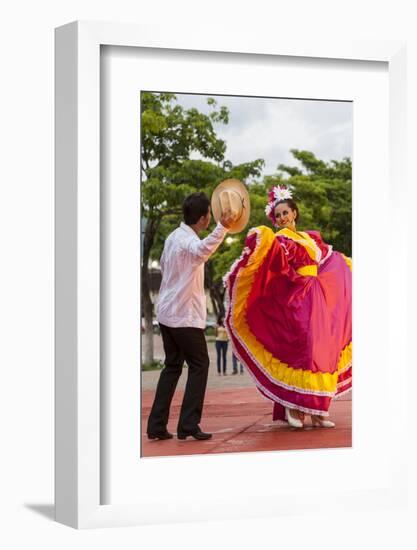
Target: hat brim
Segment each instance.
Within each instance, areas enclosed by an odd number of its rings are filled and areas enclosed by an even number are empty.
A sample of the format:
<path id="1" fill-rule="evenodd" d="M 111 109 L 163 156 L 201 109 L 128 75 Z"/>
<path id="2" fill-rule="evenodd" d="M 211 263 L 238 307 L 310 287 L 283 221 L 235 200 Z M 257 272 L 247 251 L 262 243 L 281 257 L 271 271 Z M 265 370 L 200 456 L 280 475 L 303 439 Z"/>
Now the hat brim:
<path id="1" fill-rule="evenodd" d="M 213 217 L 216 223 L 220 220 L 222 211 L 221 210 L 219 196 L 222 191 L 227 190 L 231 190 L 237 192 L 242 197 L 244 206 L 240 218 L 234 222 L 228 230 L 229 234 L 235 234 L 240 232 L 245 228 L 248 223 L 250 215 L 250 200 L 248 191 L 244 184 L 240 181 L 236 179 L 227 179 L 218 184 L 214 190 L 211 199 L 211 206 Z"/>

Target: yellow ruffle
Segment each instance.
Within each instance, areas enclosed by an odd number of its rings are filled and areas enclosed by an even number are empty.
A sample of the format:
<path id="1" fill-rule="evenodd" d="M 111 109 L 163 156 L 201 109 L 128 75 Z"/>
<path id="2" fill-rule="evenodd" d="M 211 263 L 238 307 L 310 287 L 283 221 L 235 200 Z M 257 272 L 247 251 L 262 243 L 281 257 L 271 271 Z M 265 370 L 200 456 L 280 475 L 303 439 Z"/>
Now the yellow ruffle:
<path id="1" fill-rule="evenodd" d="M 346 263 L 352 272 L 352 259 L 348 257 L 343 254 L 342 255 Z"/>
<path id="2" fill-rule="evenodd" d="M 340 355 L 340 359 L 339 360 L 337 369 L 338 373 L 339 374 L 346 370 L 351 366 L 352 362 L 352 342 L 350 342 L 342 351 Z"/>
<path id="3" fill-rule="evenodd" d="M 295 232 L 287 228 L 285 228 L 277 232 L 278 235 L 284 236 L 303 246 L 312 260 L 319 262 L 321 258 L 321 251 L 317 244 L 312 237 L 305 232 Z"/>
<path id="4" fill-rule="evenodd" d="M 303 276 L 310 276 L 317 277 L 318 272 L 317 265 L 313 264 L 314 265 L 306 265 L 301 267 L 296 270 L 297 273 Z"/>
<path id="5" fill-rule="evenodd" d="M 246 304 L 257 272 L 275 238 L 273 231 L 265 226 L 261 226 L 250 231 L 257 233 L 257 244 L 245 268 L 239 271 L 235 285 L 233 296 L 232 324 L 235 332 L 246 347 L 250 354 L 269 374 L 275 380 L 295 390 L 303 390 L 309 392 L 322 392 L 335 393 L 337 386 L 338 373 L 342 371 L 351 363 L 352 351 L 351 343 L 342 351 L 337 371 L 333 373 L 317 373 L 293 368 L 276 358 L 261 344 L 257 340 L 248 327 L 246 320 Z"/>

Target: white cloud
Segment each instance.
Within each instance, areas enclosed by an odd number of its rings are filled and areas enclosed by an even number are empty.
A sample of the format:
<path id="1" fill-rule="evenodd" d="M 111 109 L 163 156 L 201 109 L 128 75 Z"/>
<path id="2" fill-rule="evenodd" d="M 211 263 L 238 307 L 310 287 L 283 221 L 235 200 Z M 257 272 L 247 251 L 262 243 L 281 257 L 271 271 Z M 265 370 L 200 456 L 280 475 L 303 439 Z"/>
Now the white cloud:
<path id="1" fill-rule="evenodd" d="M 263 158 L 266 164 L 264 174 L 274 173 L 279 164 L 298 165 L 290 152 L 292 148 L 311 151 L 319 158 L 326 161 L 337 160 L 352 156 L 352 104 L 348 102 L 305 100 L 214 96 L 219 105 L 225 105 L 230 109 L 229 125 L 216 125 L 217 134 L 227 142 L 226 158 L 237 164 Z M 186 108 L 195 107 L 204 112 L 210 112 L 206 102 L 207 96 L 179 94 L 176 99 Z"/>

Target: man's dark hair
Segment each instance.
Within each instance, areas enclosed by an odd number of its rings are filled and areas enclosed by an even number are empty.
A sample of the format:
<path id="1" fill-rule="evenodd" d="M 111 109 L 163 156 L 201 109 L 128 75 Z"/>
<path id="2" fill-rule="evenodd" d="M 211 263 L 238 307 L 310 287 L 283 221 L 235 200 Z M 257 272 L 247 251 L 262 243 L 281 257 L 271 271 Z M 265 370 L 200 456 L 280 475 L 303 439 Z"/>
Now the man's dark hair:
<path id="1" fill-rule="evenodd" d="M 202 216 L 206 216 L 209 210 L 210 204 L 208 197 L 202 192 L 196 192 L 186 197 L 182 205 L 184 222 L 188 225 L 195 225 Z"/>

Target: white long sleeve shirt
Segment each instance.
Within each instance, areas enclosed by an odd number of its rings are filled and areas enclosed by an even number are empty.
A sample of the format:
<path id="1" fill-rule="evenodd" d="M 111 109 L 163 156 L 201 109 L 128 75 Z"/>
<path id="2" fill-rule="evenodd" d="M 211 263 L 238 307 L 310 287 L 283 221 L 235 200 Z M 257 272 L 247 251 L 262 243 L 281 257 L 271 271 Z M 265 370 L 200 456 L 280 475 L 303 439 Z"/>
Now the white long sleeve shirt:
<path id="1" fill-rule="evenodd" d="M 202 240 L 198 236 L 193 229 L 184 223 L 169 235 L 165 242 L 163 252 L 160 261 L 162 276 L 157 313 L 158 322 L 169 327 L 192 327 L 205 329 L 206 323 L 206 298 L 204 288 L 204 264 L 217 249 L 228 231 L 219 222 L 211 234 Z"/>

